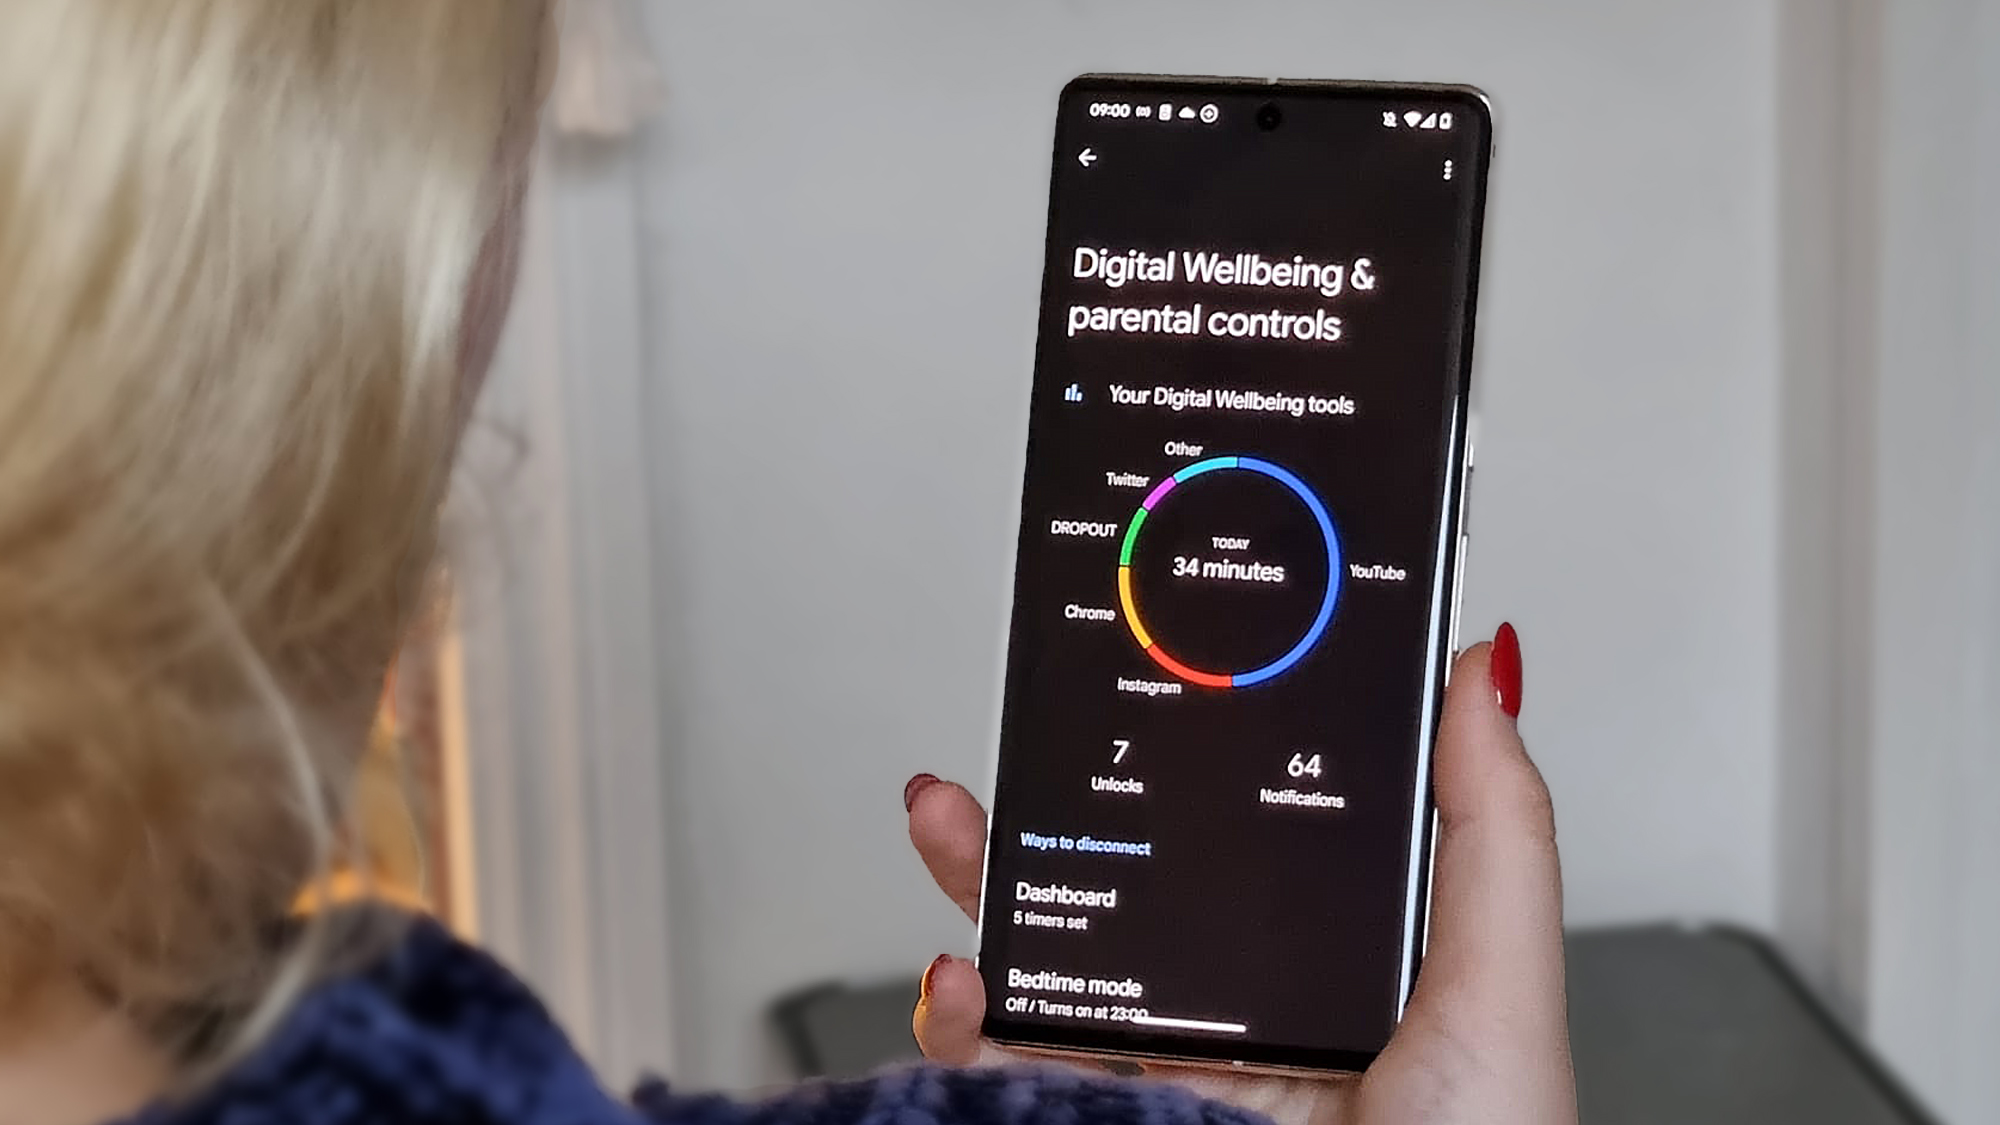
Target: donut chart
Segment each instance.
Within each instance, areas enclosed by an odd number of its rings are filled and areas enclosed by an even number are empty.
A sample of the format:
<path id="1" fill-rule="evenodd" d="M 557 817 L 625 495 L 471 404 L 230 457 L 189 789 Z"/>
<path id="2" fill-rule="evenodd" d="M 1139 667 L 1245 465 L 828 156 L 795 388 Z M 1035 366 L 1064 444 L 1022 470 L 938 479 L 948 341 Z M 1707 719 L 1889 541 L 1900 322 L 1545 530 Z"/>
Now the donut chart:
<path id="1" fill-rule="evenodd" d="M 1154 662 L 1182 681 L 1199 686 L 1222 689 L 1238 689 L 1264 683 L 1284 673 L 1304 658 L 1323 637 L 1335 610 L 1341 583 L 1341 549 L 1332 519 L 1319 497 L 1294 473 L 1269 461 L 1243 456 L 1223 456 L 1195 462 L 1162 481 L 1140 505 L 1126 531 L 1119 556 L 1118 587 L 1122 612 L 1136 642 Z M 1178 486 L 1208 473 L 1255 473 L 1283 485 L 1310 511 L 1321 533 L 1327 556 L 1326 588 L 1313 620 L 1289 651 L 1260 667 L 1234 672 L 1218 672 L 1193 669 L 1164 650 L 1147 629 L 1134 597 L 1133 556 L 1148 519 Z"/>

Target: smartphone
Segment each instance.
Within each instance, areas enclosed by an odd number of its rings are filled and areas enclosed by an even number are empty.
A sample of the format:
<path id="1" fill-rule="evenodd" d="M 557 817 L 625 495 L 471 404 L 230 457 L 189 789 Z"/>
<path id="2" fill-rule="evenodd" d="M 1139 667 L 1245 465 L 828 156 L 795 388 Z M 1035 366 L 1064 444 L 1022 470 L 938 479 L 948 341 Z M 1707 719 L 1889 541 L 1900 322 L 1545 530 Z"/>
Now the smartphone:
<path id="1" fill-rule="evenodd" d="M 1475 299 L 1492 130 L 1488 99 L 1472 87 L 1090 75 L 1070 83 L 1060 101 L 979 948 L 990 1040 L 1035 1051 L 1313 1072 L 1361 1071 L 1386 1045 L 1410 994 L 1424 944 L 1433 819 L 1428 771 L 1455 634 L 1471 464 L 1469 398 Z"/>

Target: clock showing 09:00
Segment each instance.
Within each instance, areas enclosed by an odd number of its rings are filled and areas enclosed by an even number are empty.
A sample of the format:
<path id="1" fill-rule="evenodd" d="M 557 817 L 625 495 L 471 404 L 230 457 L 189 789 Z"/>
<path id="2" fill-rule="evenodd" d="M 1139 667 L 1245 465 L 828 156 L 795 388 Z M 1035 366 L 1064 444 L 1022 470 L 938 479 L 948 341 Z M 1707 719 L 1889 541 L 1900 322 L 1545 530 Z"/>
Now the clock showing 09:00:
<path id="1" fill-rule="evenodd" d="M 1272 462 L 1248 456 L 1222 456 L 1194 462 L 1157 484 L 1133 516 L 1123 538 L 1118 565 L 1118 590 L 1124 618 L 1140 649 L 1176 679 L 1204 688 L 1234 690 L 1269 683 L 1298 665 L 1321 642 L 1333 617 L 1341 586 L 1342 554 L 1334 521 L 1318 495 L 1294 473 Z"/>

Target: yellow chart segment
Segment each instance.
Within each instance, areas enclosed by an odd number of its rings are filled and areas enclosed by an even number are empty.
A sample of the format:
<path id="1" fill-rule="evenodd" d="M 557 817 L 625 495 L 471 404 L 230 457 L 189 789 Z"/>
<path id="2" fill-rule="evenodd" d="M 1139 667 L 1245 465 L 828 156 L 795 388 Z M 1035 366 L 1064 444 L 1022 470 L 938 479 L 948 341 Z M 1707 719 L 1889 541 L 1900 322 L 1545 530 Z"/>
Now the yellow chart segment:
<path id="1" fill-rule="evenodd" d="M 1150 649 L 1154 647 L 1154 642 L 1146 630 L 1136 610 L 1133 594 L 1131 566 L 1121 565 L 1118 571 L 1119 594 L 1124 615 L 1141 648 Z"/>

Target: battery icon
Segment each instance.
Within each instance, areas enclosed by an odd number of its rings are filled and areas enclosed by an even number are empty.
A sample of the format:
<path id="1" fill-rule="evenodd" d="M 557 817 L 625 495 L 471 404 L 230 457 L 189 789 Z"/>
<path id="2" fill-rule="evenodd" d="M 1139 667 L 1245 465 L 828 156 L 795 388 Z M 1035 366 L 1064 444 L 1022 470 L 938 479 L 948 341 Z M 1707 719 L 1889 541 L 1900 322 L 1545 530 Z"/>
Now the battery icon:
<path id="1" fill-rule="evenodd" d="M 1164 121 L 1171 121 L 1173 114 L 1173 104 L 1170 102 L 1163 102 L 1159 108 L 1159 118 Z"/>

